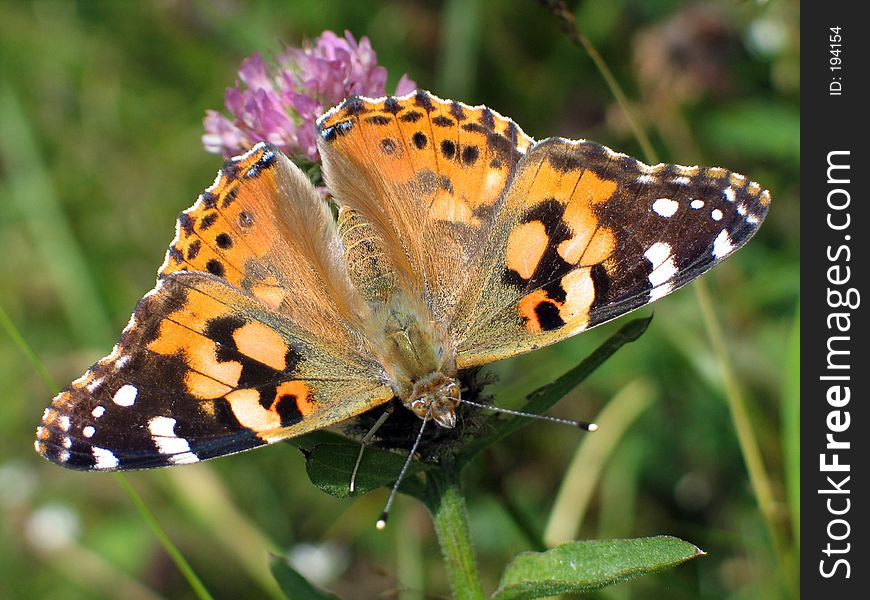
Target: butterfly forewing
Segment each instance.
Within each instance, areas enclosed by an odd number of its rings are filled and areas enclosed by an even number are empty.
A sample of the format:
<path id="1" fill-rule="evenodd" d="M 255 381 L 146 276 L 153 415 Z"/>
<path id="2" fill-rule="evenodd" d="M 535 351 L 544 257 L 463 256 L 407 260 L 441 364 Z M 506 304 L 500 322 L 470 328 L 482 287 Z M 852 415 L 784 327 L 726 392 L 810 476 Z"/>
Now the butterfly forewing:
<path id="1" fill-rule="evenodd" d="M 537 143 L 518 165 L 516 177 L 499 207 L 493 231 L 474 278 L 480 287 L 468 289 L 453 326 L 460 368 L 477 365 L 553 343 L 656 300 L 704 273 L 744 244 L 758 228 L 767 211 L 770 194 L 741 175 L 723 169 L 663 165 L 649 166 L 593 142 L 553 138 Z"/>
<path id="2" fill-rule="evenodd" d="M 494 221 L 496 204 L 507 186 L 515 165 L 533 141 L 512 121 L 483 106 L 472 107 L 459 102 L 441 100 L 428 92 L 420 91 L 398 98 L 391 97 L 374 100 L 352 96 L 318 120 L 319 146 L 324 162 L 324 176 L 332 194 L 345 206 L 370 223 L 380 242 L 379 252 L 390 260 L 404 277 L 403 286 L 433 299 L 430 306 L 437 320 L 450 321 L 458 295 L 469 283 L 470 269 Z"/>

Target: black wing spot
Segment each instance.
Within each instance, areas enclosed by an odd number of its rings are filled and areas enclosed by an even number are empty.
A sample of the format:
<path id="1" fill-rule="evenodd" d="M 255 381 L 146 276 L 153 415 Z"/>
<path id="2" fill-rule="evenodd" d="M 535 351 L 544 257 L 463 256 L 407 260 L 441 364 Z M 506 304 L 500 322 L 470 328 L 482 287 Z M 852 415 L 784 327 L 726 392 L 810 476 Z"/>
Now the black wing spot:
<path id="1" fill-rule="evenodd" d="M 462 148 L 461 159 L 462 163 L 467 166 L 472 166 L 476 161 L 479 155 L 479 150 L 477 146 L 471 145 L 467 145 Z"/>
<path id="2" fill-rule="evenodd" d="M 440 127 L 449 127 L 455 125 L 454 121 L 446 117 L 439 115 L 432 119 L 432 123 Z"/>
<path id="3" fill-rule="evenodd" d="M 201 240 L 196 239 L 188 246 L 187 255 L 187 260 L 191 260 L 195 259 L 198 254 L 201 247 Z"/>
<path id="4" fill-rule="evenodd" d="M 565 324 L 559 313 L 558 307 L 553 303 L 544 301 L 536 305 L 534 310 L 540 326 L 543 330 L 548 331 L 554 330 L 564 326 Z"/>
<path id="5" fill-rule="evenodd" d="M 364 120 L 368 123 L 381 126 L 388 124 L 393 121 L 392 119 L 383 115 L 376 115 L 365 118 L 367 119 Z"/>
<path id="6" fill-rule="evenodd" d="M 419 149 L 423 149 L 426 147 L 428 140 L 425 134 L 418 131 L 412 135 L 412 140 L 415 146 Z"/>
<path id="7" fill-rule="evenodd" d="M 422 118 L 423 115 L 420 111 L 410 110 L 402 115 L 399 119 L 403 122 L 415 122 Z"/>
<path id="8" fill-rule="evenodd" d="M 391 96 L 391 97 L 386 98 L 383 109 L 384 111 L 392 114 L 396 114 L 402 110 L 396 98 Z"/>
<path id="9" fill-rule="evenodd" d="M 226 208 L 232 204 L 235 200 L 238 192 L 238 187 L 234 187 L 227 192 L 223 199 L 221 203 L 221 208 Z"/>
<path id="10" fill-rule="evenodd" d="M 429 112 L 433 111 L 434 109 L 431 98 L 427 92 L 421 90 L 416 93 L 415 98 L 415 104 L 420 107 Z"/>
<path id="11" fill-rule="evenodd" d="M 222 249 L 228 249 L 233 246 L 233 242 L 232 238 L 229 234 L 225 233 L 220 233 L 216 238 L 216 244 Z"/>
<path id="12" fill-rule="evenodd" d="M 250 228 L 254 223 L 254 219 L 250 214 L 245 211 L 241 211 L 239 214 L 238 219 L 240 226 L 244 228 Z"/>
<path id="13" fill-rule="evenodd" d="M 200 230 L 204 231 L 211 227 L 220 215 L 216 212 L 204 215 L 200 221 L 199 226 Z"/>
<path id="14" fill-rule="evenodd" d="M 390 138 L 383 138 L 380 143 L 381 150 L 386 154 L 391 155 L 395 153 L 397 147 L 395 141 Z"/>
<path id="15" fill-rule="evenodd" d="M 178 218 L 178 222 L 181 229 L 188 235 L 193 234 L 194 230 L 195 218 L 186 213 L 181 213 Z"/>
<path id="16" fill-rule="evenodd" d="M 443 140 L 441 144 L 441 151 L 445 158 L 451 161 L 454 157 L 456 152 L 456 148 L 455 143 L 451 140 Z"/>
<path id="17" fill-rule="evenodd" d="M 218 277 L 223 277 L 225 273 L 225 267 L 219 260 L 215 259 L 211 259 L 206 263 L 206 268 L 208 272 Z"/>

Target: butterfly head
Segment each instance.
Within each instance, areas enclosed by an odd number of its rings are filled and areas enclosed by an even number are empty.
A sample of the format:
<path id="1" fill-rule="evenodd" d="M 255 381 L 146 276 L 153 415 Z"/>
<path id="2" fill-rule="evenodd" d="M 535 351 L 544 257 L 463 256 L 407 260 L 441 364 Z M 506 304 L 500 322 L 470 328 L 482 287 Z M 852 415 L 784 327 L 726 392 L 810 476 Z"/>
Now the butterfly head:
<path id="1" fill-rule="evenodd" d="M 453 428 L 456 424 L 456 409 L 460 401 L 460 387 L 456 379 L 448 377 L 437 371 L 415 382 L 413 390 L 409 398 L 405 400 L 404 405 L 422 419 L 427 417 L 433 420 L 441 426 L 447 428 Z"/>

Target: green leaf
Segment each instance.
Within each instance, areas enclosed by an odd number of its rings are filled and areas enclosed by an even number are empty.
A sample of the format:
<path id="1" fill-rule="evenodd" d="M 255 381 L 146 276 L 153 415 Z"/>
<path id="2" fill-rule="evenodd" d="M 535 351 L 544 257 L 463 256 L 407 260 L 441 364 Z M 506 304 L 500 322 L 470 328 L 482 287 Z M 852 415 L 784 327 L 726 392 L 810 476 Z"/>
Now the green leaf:
<path id="1" fill-rule="evenodd" d="M 569 542 L 545 552 L 527 552 L 519 554 L 505 569 L 498 588 L 491 596 L 491 600 L 525 599 L 545 597 L 565 593 L 586 593 L 645 574 L 665 569 L 703 555 L 702 551 L 692 544 L 671 536 L 659 536 L 650 538 L 582 541 Z"/>
<path id="2" fill-rule="evenodd" d="M 310 480 L 323 491 L 337 498 L 345 498 L 349 496 L 349 484 L 354 465 L 360 449 L 360 445 L 342 444 L 320 444 L 313 447 L 306 455 L 306 468 Z M 354 495 L 363 495 L 381 487 L 393 485 L 407 457 L 402 455 L 369 446 L 365 451 L 356 479 L 356 490 Z M 406 473 L 400 491 L 422 499 L 424 493 L 422 484 L 413 476 L 427 469 L 429 465 L 413 460 Z"/>
<path id="3" fill-rule="evenodd" d="M 324 591 L 316 587 L 308 581 L 299 573 L 290 566 L 284 557 L 272 555 L 270 559 L 270 568 L 273 575 L 279 586 L 286 597 L 292 600 L 338 600 L 338 597 L 330 593 Z"/>
<path id="4" fill-rule="evenodd" d="M 619 329 L 578 365 L 551 383 L 529 394 L 528 401 L 520 410 L 528 413 L 541 414 L 547 411 L 590 375 L 622 346 L 638 339 L 646 330 L 652 319 L 651 317 L 632 320 Z M 490 417 L 490 422 L 496 424 L 489 432 L 470 438 L 464 448 L 455 453 L 460 464 L 466 464 L 483 450 L 514 432 L 529 424 L 533 420 L 526 417 L 513 417 L 506 419 L 500 416 Z"/>

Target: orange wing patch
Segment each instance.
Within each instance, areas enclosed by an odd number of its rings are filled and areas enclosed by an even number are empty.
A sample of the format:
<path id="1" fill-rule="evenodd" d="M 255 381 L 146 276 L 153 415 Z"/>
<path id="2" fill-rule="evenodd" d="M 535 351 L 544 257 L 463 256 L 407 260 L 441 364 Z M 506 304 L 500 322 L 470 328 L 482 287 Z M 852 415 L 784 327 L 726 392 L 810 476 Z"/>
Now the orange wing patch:
<path id="1" fill-rule="evenodd" d="M 181 213 L 177 222 L 176 237 L 167 252 L 166 258 L 158 273 L 160 277 L 182 270 L 207 272 L 222 278 L 239 287 L 251 276 L 267 279 L 267 273 L 251 273 L 246 261 L 250 258 L 263 259 L 272 248 L 273 240 L 263 229 L 275 221 L 276 216 L 265 211 L 267 205 L 252 197 L 251 181 L 258 179 L 257 187 L 267 189 L 275 187 L 274 163 L 277 157 L 270 148 L 262 145 L 250 152 L 226 163 L 213 184 L 202 194 L 191 208 Z"/>

